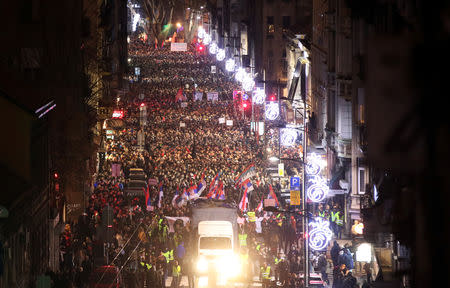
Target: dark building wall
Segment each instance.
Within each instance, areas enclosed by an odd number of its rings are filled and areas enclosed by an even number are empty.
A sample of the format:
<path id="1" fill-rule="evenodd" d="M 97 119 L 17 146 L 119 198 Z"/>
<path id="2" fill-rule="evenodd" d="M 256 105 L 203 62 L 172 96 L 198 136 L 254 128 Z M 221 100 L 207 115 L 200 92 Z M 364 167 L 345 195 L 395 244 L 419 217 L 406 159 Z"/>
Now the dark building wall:
<path id="1" fill-rule="evenodd" d="M 2 147 L 2 175 L 7 175 L 10 180 L 1 196 L 0 203 L 10 209 L 10 217 L 0 221 L 0 238 L 6 250 L 15 256 L 6 260 L 4 274 L 0 276 L 2 287 L 26 286 L 48 267 L 54 270 L 58 269 L 57 260 L 51 259 L 50 248 L 56 246 L 50 241 L 59 241 L 48 235 L 58 234 L 59 226 L 52 222 L 57 210 L 55 190 L 50 178 L 55 170 L 60 175 L 61 191 L 65 193 L 71 217 L 81 212 L 85 160 L 89 153 L 89 140 L 87 136 L 86 109 L 83 100 L 83 91 L 81 51 L 82 25 L 82 3 L 78 1 L 41 1 L 21 0 L 8 3 L 8 9 L 0 10 L 0 24 L 3 28 L 0 37 L 0 89 L 8 101 L 19 107 L 23 112 L 8 111 L 14 115 L 3 123 L 22 117 L 21 113 L 31 115 L 32 120 L 28 124 L 16 121 L 15 133 L 2 139 L 8 147 Z M 57 106 L 40 119 L 34 113 L 37 109 L 53 100 Z M 11 162 L 13 158 L 22 159 L 21 169 L 15 169 L 17 163 Z M 6 114 L 7 106 L 1 105 L 1 114 Z M 60 220 L 64 216 L 59 214 Z"/>

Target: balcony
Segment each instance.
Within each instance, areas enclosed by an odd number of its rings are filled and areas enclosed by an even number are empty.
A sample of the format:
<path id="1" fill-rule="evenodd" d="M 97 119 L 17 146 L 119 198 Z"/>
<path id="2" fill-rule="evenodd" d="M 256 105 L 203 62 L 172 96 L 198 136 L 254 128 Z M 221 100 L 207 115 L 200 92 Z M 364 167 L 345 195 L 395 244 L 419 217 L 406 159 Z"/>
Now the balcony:
<path id="1" fill-rule="evenodd" d="M 352 154 L 352 146 L 351 139 L 346 139 L 338 138 L 336 144 L 336 146 L 337 156 L 343 158 L 351 158 Z"/>

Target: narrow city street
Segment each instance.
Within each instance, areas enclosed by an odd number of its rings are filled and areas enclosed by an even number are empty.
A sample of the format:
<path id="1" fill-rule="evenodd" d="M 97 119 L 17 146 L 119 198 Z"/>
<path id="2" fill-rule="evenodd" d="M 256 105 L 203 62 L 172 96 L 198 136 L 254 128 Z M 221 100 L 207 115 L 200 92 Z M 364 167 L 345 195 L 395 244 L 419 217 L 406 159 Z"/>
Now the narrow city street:
<path id="1" fill-rule="evenodd" d="M 449 124 L 444 97 L 447 93 L 445 74 L 433 67 L 450 63 L 450 6 L 445 2 L 425 3 L 421 0 L 365 1 L 322 0 L 45 0 L 13 1 L 0 10 L 2 46 L 0 53 L 0 103 L 3 140 L 0 147 L 0 172 L 4 186 L 0 195 L 0 288 L 191 288 L 208 287 L 317 288 L 438 287 L 447 265 L 434 265 L 450 257 L 448 211 L 444 206 L 449 201 L 448 160 Z"/>

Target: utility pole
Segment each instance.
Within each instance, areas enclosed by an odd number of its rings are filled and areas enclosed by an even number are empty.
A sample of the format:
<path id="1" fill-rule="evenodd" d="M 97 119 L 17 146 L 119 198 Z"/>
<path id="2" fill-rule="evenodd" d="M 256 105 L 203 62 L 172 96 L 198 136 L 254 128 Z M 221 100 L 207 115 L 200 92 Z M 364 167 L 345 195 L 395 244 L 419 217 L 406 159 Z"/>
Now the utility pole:
<path id="1" fill-rule="evenodd" d="M 303 103 L 303 127 L 304 131 L 303 140 L 303 144 L 302 167 L 303 165 L 302 174 L 303 174 L 302 181 L 302 209 L 304 213 L 308 216 L 309 214 L 307 202 L 306 189 L 306 168 L 307 146 L 307 137 L 308 133 L 306 115 L 306 95 L 302 95 Z M 309 228 L 308 217 L 303 217 L 302 218 L 302 222 L 304 242 L 304 287 L 309 287 Z"/>

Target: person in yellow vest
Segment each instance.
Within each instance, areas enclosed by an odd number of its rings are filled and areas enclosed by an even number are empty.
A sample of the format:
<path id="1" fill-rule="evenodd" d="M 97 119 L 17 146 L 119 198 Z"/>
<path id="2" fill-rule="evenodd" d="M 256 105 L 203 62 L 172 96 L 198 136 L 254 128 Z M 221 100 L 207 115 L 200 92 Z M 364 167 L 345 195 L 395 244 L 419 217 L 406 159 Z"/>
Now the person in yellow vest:
<path id="1" fill-rule="evenodd" d="M 242 227 L 239 232 L 238 236 L 240 247 L 247 247 L 247 238 L 248 236 L 243 227 Z"/>
<path id="2" fill-rule="evenodd" d="M 260 278 L 262 281 L 262 287 L 264 288 L 268 288 L 270 287 L 271 277 L 271 268 L 265 260 L 263 264 L 263 265 L 260 269 Z"/>
<path id="3" fill-rule="evenodd" d="M 280 264 L 282 260 L 282 254 L 280 253 L 279 252 L 277 258 L 276 256 L 274 260 L 275 268 L 275 279 L 278 283 L 280 276 Z"/>
<path id="4" fill-rule="evenodd" d="M 337 239 L 341 239 L 341 234 L 343 226 L 344 221 L 343 220 L 343 214 L 340 210 L 338 204 L 335 204 L 333 207 L 333 211 L 332 209 L 330 213 L 331 217 L 331 227 Z"/>
<path id="5" fill-rule="evenodd" d="M 178 262 L 177 260 L 174 260 L 172 267 L 172 280 L 171 287 L 178 288 L 179 286 L 180 281 L 181 277 L 181 267 Z"/>

